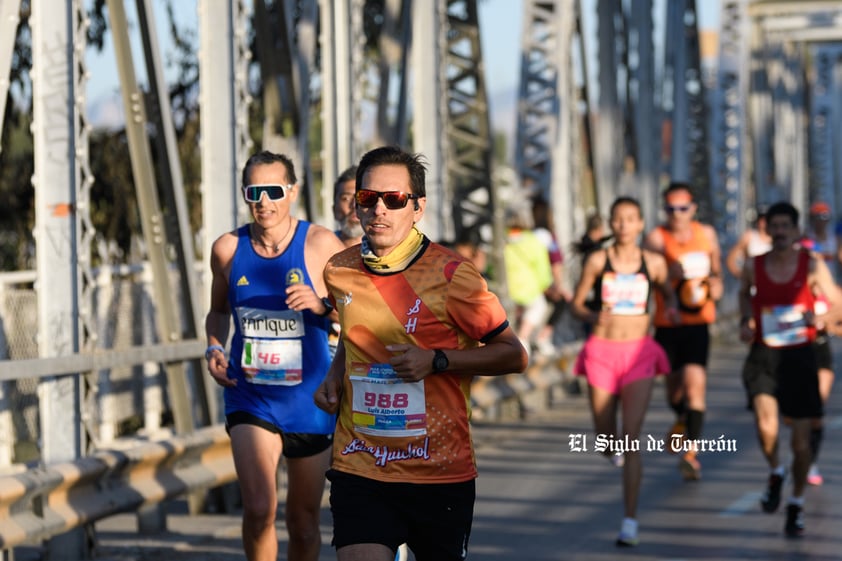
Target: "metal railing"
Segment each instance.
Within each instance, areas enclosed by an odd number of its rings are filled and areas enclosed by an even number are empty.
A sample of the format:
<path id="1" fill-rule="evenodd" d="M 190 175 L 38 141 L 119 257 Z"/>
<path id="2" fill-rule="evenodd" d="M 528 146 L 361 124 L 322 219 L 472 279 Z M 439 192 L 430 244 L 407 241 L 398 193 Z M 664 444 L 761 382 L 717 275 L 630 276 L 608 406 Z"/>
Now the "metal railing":
<path id="1" fill-rule="evenodd" d="M 229 439 L 221 424 L 155 442 L 119 439 L 98 441 L 95 452 L 71 462 L 49 465 L 39 461 L 0 464 L 0 506 L 0 551 L 52 538 L 121 512 L 136 512 L 141 527 L 157 529 L 165 527 L 158 504 L 170 499 L 232 482 L 236 479 Z M 36 358 L 3 344 L 5 334 L 19 336 L 14 323 L 28 315 L 23 307 L 33 305 L 35 299 L 27 296 L 27 291 L 34 292 L 34 277 L 16 273 L 12 276 L 0 274 L 0 357 L 11 356 L 10 360 L 0 360 L 0 430 L 14 416 L 20 416 L 21 402 L 11 401 L 4 390 L 25 380 L 34 389 L 43 377 L 78 375 L 82 372 L 98 372 L 104 389 L 132 393 L 132 383 L 114 384 L 111 373 L 146 365 L 187 361 L 203 356 L 205 341 L 197 339 L 171 343 L 148 343 L 131 345 L 131 341 L 108 337 L 111 348 L 52 358 Z M 472 398 L 477 420 L 516 419 L 525 411 L 551 403 L 550 395 L 564 380 L 567 367 L 547 368 L 548 364 L 537 362 L 525 374 L 489 378 L 477 377 L 472 385 Z M 103 297 L 110 297 L 121 293 L 144 299 L 146 293 L 135 275 L 143 269 L 119 268 L 112 274 L 103 274 L 100 278 L 139 286 L 103 291 Z M 145 414 L 143 400 L 123 397 L 121 416 Z M 562 362 L 570 363 L 578 351 L 579 342 L 572 341 L 561 348 Z M 7 300 L 13 285 L 13 294 L 23 305 L 11 312 Z M 154 314 L 154 308 L 134 302 L 128 305 L 144 314 Z M 155 320 L 117 313 L 112 320 L 122 317 L 134 322 Z M 13 442 L 0 440 L 0 448 L 19 444 L 17 436 L 9 430 Z M 32 391 L 30 407 L 37 411 L 39 406 L 37 392 Z M 160 426 L 145 426 L 145 434 L 160 434 Z M 158 376 L 159 392 L 165 395 L 165 379 Z M 112 309 L 122 307 L 107 302 L 102 307 Z M 108 395 L 100 393 L 98 399 L 109 399 Z"/>
<path id="2" fill-rule="evenodd" d="M 121 512 L 137 511 L 190 492 L 216 487 L 236 480 L 229 438 L 223 426 L 217 425 L 199 430 L 192 434 L 163 441 L 141 444 L 126 450 L 105 450 L 73 462 L 30 469 L 24 472 L 0 477 L 0 549 L 7 549 L 37 540 L 43 540 Z"/>

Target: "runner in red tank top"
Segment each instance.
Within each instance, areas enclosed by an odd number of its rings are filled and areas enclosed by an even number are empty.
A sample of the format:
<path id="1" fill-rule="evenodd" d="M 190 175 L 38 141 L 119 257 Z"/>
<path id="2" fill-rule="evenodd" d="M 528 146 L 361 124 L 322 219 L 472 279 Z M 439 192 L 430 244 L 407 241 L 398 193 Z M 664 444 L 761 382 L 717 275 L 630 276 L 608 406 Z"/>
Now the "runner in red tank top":
<path id="1" fill-rule="evenodd" d="M 754 410 L 756 428 L 763 453 L 771 470 L 766 491 L 761 499 L 761 507 L 768 514 L 778 509 L 786 469 L 779 462 L 778 449 L 779 414 L 790 420 L 791 430 L 793 491 L 788 504 L 784 532 L 789 538 L 803 535 L 803 495 L 812 455 L 809 444 L 812 423 L 823 414 L 818 382 L 818 365 L 815 346 L 816 329 L 825 319 L 815 315 L 815 292 L 820 291 L 834 307 L 842 300 L 842 295 L 825 263 L 813 254 L 794 245 L 799 235 L 797 210 L 786 201 L 771 205 L 767 213 L 767 228 L 772 238 L 772 250 L 747 262 L 743 270 L 739 299 L 741 315 L 741 340 L 753 343 L 743 369 L 743 380 L 750 406 Z"/>

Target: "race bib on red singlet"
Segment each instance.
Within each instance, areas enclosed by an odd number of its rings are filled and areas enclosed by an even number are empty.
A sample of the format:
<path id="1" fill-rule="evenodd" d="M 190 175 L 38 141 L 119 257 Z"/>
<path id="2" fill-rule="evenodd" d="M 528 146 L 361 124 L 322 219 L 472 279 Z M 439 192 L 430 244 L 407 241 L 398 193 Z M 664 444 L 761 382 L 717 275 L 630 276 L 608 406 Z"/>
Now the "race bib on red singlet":
<path id="1" fill-rule="evenodd" d="M 764 344 L 770 347 L 785 347 L 798 345 L 808 342 L 808 324 L 805 316 L 806 308 L 802 305 L 789 305 L 768 307 L 761 309 L 761 315 L 763 339 Z"/>

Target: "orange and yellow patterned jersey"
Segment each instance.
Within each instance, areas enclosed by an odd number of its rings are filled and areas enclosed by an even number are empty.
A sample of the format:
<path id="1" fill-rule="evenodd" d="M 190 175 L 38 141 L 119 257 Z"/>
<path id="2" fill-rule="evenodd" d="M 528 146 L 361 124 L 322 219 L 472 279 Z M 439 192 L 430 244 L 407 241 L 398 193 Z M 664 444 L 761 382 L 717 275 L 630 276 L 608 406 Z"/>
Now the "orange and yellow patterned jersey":
<path id="1" fill-rule="evenodd" d="M 333 256 L 325 269 L 325 280 L 339 315 L 346 356 L 344 386 L 334 441 L 332 468 L 376 480 L 422 483 L 445 483 L 466 481 L 477 477 L 469 424 L 471 375 L 443 372 L 430 375 L 420 382 L 406 383 L 397 379 L 388 362 L 391 354 L 385 347 L 391 344 L 410 344 L 427 349 L 463 349 L 476 347 L 502 331 L 508 324 L 505 311 L 475 267 L 457 254 L 425 239 L 423 248 L 412 264 L 403 271 L 383 274 L 371 272 L 363 263 L 358 246 Z"/>

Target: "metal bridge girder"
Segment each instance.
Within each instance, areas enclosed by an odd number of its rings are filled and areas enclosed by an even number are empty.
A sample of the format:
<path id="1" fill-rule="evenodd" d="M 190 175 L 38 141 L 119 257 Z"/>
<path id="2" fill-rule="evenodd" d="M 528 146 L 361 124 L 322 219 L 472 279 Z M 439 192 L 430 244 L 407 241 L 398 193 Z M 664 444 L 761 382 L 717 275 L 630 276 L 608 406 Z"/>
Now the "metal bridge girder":
<path id="1" fill-rule="evenodd" d="M 168 233 L 158 195 L 150 145 L 147 133 L 148 120 L 146 114 L 144 95 L 138 84 L 134 67 L 123 0 L 107 0 L 110 28 L 112 32 L 122 95 L 126 117 L 126 128 L 134 180 L 144 237 L 151 267 L 160 338 L 168 342 L 175 342 L 182 339 L 181 308 L 175 300 L 169 280 L 169 253 Z M 176 430 L 181 434 L 192 432 L 195 426 L 192 403 L 190 399 L 184 364 L 169 364 L 166 369 L 168 386 Z M 174 248 L 178 252 L 181 246 L 176 242 Z"/>
<path id="2" fill-rule="evenodd" d="M 597 13 L 598 65 L 599 93 L 596 110 L 592 116 L 593 124 L 593 143 L 592 148 L 597 207 L 602 214 L 606 213 L 619 183 L 622 157 L 624 153 L 623 132 L 623 109 L 619 102 L 617 69 L 619 65 L 617 47 L 617 36 L 625 38 L 614 26 L 618 19 L 617 15 L 622 9 L 622 3 L 608 2 L 598 2 L 596 6 Z"/>
<path id="3" fill-rule="evenodd" d="M 746 102 L 748 91 L 748 52 L 749 24 L 747 10 L 748 0 L 724 0 L 721 5 L 720 19 L 722 23 L 716 93 L 712 110 L 713 121 L 710 160 L 711 171 L 713 223 L 724 247 L 729 247 L 735 242 L 742 227 L 744 212 L 741 193 L 747 184 L 747 171 L 744 162 L 747 143 Z"/>
<path id="4" fill-rule="evenodd" d="M 555 232 L 561 247 L 567 247 L 574 237 L 575 222 L 572 218 L 579 194 L 579 179 L 573 140 L 577 129 L 572 59 L 572 49 L 577 11 L 573 2 L 566 0 L 551 2 L 532 0 L 524 3 L 523 31 L 521 35 L 521 71 L 515 153 L 517 173 L 520 180 L 530 183 L 530 195 L 539 195 L 550 204 Z M 523 186 L 514 186 L 513 191 Z M 514 197 L 524 196 L 512 193 Z"/>
<path id="5" fill-rule="evenodd" d="M 712 219 L 711 206 L 712 194 L 708 179 L 707 134 L 700 62 L 696 4 L 695 0 L 677 0 L 668 3 L 667 28 L 667 43 L 671 48 L 667 49 L 667 64 L 672 81 L 672 144 L 670 168 L 671 179 L 677 181 L 687 181 L 695 188 L 700 218 L 706 221 Z"/>
<path id="6" fill-rule="evenodd" d="M 553 167 L 552 162 L 553 149 L 558 138 L 559 111 L 561 103 L 558 85 L 560 72 L 569 71 L 569 60 L 561 60 L 558 48 L 553 48 L 565 40 L 569 42 L 571 38 L 562 37 L 560 28 L 562 23 L 558 15 L 560 7 L 556 2 L 531 0 L 524 3 L 523 31 L 521 35 L 521 52 L 520 89 L 516 134 L 515 161 L 518 175 L 522 181 L 530 181 L 535 192 L 549 200 Z"/>
<path id="7" fill-rule="evenodd" d="M 842 55 L 842 45 L 815 44 L 810 47 L 811 57 L 814 62 L 815 76 L 809 109 L 810 121 L 810 144 L 809 159 L 811 196 L 812 200 L 822 200 L 830 204 L 832 209 L 839 209 L 842 202 L 840 195 L 841 182 L 836 168 L 840 146 L 834 135 L 839 133 L 838 128 L 842 123 L 842 118 L 839 114 L 839 98 L 842 93 L 842 85 L 836 81 Z"/>
<path id="8" fill-rule="evenodd" d="M 634 139 L 635 181 L 637 188 L 636 195 L 641 205 L 645 222 L 650 225 L 657 224 L 657 210 L 659 206 L 659 190 L 661 134 L 661 116 L 655 105 L 655 69 L 653 35 L 653 0 L 632 0 L 629 29 L 635 32 L 637 42 L 629 45 L 629 59 L 637 61 L 629 69 L 631 79 L 629 100 Z"/>
<path id="9" fill-rule="evenodd" d="M 446 136 L 443 160 L 446 175 L 443 212 L 452 222 L 453 230 L 438 232 L 443 238 L 452 239 L 471 229 L 479 231 L 483 238 L 492 241 L 490 259 L 496 271 L 503 271 L 503 245 L 505 237 L 502 210 L 498 201 L 498 194 L 492 181 L 492 157 L 493 145 L 479 32 L 477 0 L 441 0 L 446 3 L 445 40 L 439 44 L 443 69 L 441 79 L 444 89 L 443 131 Z M 496 288 L 504 290 L 504 281 Z"/>
<path id="10" fill-rule="evenodd" d="M 468 227 L 490 224 L 494 206 L 494 196 L 486 196 L 491 190 L 492 143 L 483 65 L 479 37 L 479 26 L 476 0 L 447 0 L 448 36 L 444 60 L 446 67 L 447 108 L 445 130 L 448 137 L 446 163 L 449 183 L 452 190 L 451 202 L 455 233 L 459 233 Z M 473 194 L 478 191 L 482 192 L 487 203 L 482 212 L 474 212 L 462 205 L 463 201 L 481 200 Z"/>
<path id="11" fill-rule="evenodd" d="M 828 184 L 826 149 L 839 151 L 839 144 L 823 143 L 816 137 L 826 135 L 820 114 L 827 109 L 819 83 L 813 82 L 809 106 L 803 82 L 812 78 L 805 71 L 805 43 L 816 41 L 838 41 L 842 7 L 838 2 L 753 2 L 749 0 L 726 0 L 721 3 L 720 53 L 717 84 L 713 94 L 713 141 L 711 145 L 711 176 L 714 187 L 714 214 L 723 244 L 733 243 L 742 230 L 747 214 L 745 193 L 757 203 L 767 204 L 781 199 L 788 200 L 801 207 L 818 198 L 839 203 L 838 195 Z M 805 110 L 811 112 L 808 126 L 803 122 Z M 749 170 L 753 170 L 753 178 L 749 181 Z"/>

